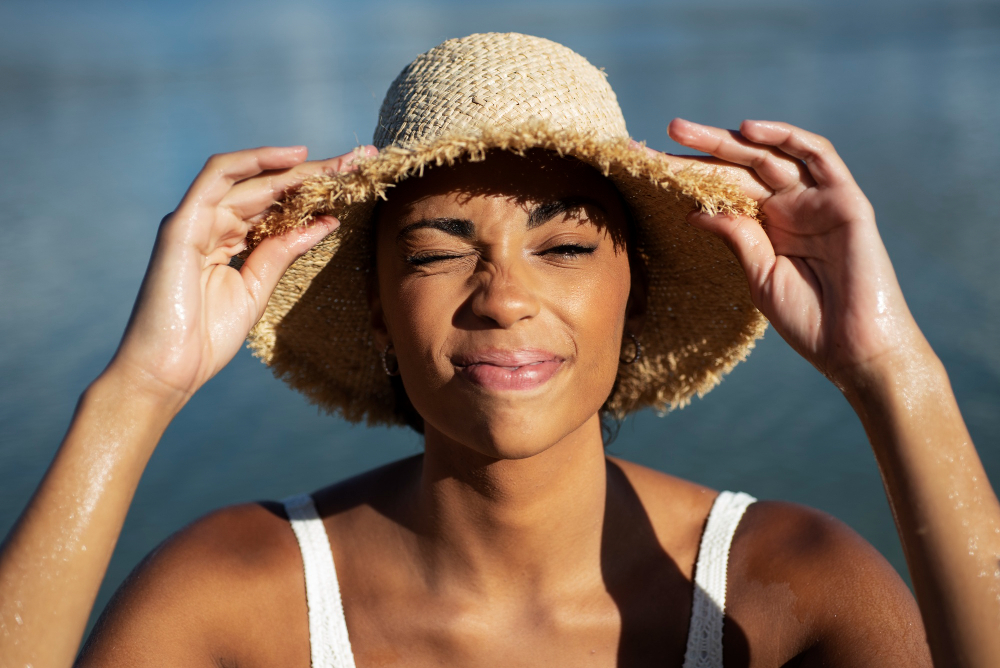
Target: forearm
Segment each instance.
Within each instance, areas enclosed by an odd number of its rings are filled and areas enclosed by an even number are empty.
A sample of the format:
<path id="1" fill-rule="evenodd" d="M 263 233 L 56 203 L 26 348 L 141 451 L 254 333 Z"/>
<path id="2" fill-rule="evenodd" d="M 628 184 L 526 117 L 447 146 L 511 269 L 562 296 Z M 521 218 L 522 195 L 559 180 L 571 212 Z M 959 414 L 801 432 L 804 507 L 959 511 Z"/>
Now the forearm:
<path id="1" fill-rule="evenodd" d="M 849 384 L 845 393 L 862 420 L 874 450 L 899 531 L 936 664 L 940 666 L 1000 666 L 1000 507 L 960 414 L 944 368 L 924 341 L 904 359 L 880 360 Z"/>
<path id="2" fill-rule="evenodd" d="M 141 474 L 164 429 L 179 408 L 178 403 L 142 390 L 121 374 L 109 372 L 94 382 L 81 398 L 68 433 L 37 490 L 0 550 L 0 666 L 69 666 L 73 661 L 91 610 Z"/>

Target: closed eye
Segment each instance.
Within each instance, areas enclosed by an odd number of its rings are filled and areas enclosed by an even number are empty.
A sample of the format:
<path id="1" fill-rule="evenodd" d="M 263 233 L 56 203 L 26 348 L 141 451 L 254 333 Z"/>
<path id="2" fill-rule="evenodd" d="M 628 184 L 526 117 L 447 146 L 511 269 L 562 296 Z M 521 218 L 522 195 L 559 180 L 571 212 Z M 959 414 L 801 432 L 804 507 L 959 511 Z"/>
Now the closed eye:
<path id="1" fill-rule="evenodd" d="M 575 244 L 561 244 L 540 252 L 539 255 L 555 255 L 565 257 L 571 257 L 581 255 L 586 255 L 594 253 L 597 247 L 596 245 L 590 246 Z"/>
<path id="2" fill-rule="evenodd" d="M 421 266 L 433 263 L 447 260 L 465 258 L 470 256 L 467 254 L 452 253 L 454 254 L 431 254 L 423 255 L 419 254 L 406 257 L 404 261 L 413 266 Z"/>
<path id="3" fill-rule="evenodd" d="M 577 244 L 561 244 L 536 253 L 541 256 L 549 255 L 570 258 L 582 255 L 588 255 L 594 253 L 597 247 Z M 444 261 L 470 257 L 470 253 L 437 253 L 435 254 L 417 254 L 406 257 L 405 261 L 412 266 L 421 266 Z"/>

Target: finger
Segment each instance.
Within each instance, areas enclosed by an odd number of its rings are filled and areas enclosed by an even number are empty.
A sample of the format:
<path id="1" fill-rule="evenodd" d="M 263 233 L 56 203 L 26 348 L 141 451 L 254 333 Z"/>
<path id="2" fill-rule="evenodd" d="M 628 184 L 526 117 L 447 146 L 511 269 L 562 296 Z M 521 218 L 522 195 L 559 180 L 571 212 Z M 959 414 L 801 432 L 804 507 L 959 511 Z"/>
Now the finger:
<path id="1" fill-rule="evenodd" d="M 765 199 L 773 194 L 773 190 L 752 170 L 742 166 L 710 156 L 678 155 L 661 152 L 645 146 L 634 140 L 630 140 L 634 148 L 643 150 L 653 158 L 667 162 L 676 170 L 694 167 L 710 166 L 717 172 L 721 173 L 727 180 L 737 183 L 747 196 L 759 201 Z"/>
<path id="2" fill-rule="evenodd" d="M 288 190 L 299 185 L 306 179 L 315 175 L 335 173 L 350 170 L 357 158 L 377 155 L 377 149 L 373 146 L 366 146 L 346 154 L 325 160 L 304 162 L 286 170 L 265 172 L 235 184 L 223 198 L 220 205 L 229 209 L 238 218 L 245 220 L 265 211 Z"/>
<path id="3" fill-rule="evenodd" d="M 828 186 L 848 181 L 854 181 L 846 165 L 837 153 L 830 141 L 823 137 L 786 123 L 777 122 L 744 120 L 741 126 L 741 134 L 755 143 L 773 146 L 805 163 L 816 182 L 821 185 Z"/>
<path id="4" fill-rule="evenodd" d="M 708 153 L 718 158 L 753 169 L 763 182 L 776 192 L 784 191 L 799 185 L 812 186 L 812 180 L 800 162 L 776 149 L 749 141 L 736 132 L 699 124 L 676 118 L 667 126 L 670 137 L 682 145 Z"/>
<path id="5" fill-rule="evenodd" d="M 234 183 L 268 170 L 287 169 L 304 161 L 308 153 L 305 146 L 291 147 L 264 147 L 211 156 L 188 190 L 180 205 L 179 209 L 192 204 L 213 207 L 218 205 Z"/>
<path id="6" fill-rule="evenodd" d="M 759 294 L 759 290 L 767 281 L 775 264 L 775 253 L 770 239 L 765 231 L 757 221 L 746 216 L 735 216 L 724 214 L 713 215 L 695 210 L 688 217 L 689 222 L 695 226 L 715 234 L 732 250 L 745 272 L 753 295 Z"/>
<path id="7" fill-rule="evenodd" d="M 214 211 L 223 197 L 237 181 L 260 173 L 265 170 L 287 169 L 304 161 L 307 156 L 307 149 L 303 146 L 287 147 L 265 147 L 212 156 L 189 188 L 177 209 L 161 227 L 164 237 L 186 244 L 192 244 L 208 258 L 209 263 L 218 263 L 235 246 L 241 243 L 249 228 L 247 222 L 237 217 L 215 215 Z M 206 207 L 213 212 L 204 216 Z"/>
<path id="8" fill-rule="evenodd" d="M 239 270 L 249 295 L 257 306 L 255 320 L 261 316 L 272 293 L 281 277 L 294 261 L 336 229 L 339 225 L 339 220 L 330 216 L 318 216 L 312 224 L 306 227 L 294 228 L 281 235 L 266 238 L 252 251 Z"/>

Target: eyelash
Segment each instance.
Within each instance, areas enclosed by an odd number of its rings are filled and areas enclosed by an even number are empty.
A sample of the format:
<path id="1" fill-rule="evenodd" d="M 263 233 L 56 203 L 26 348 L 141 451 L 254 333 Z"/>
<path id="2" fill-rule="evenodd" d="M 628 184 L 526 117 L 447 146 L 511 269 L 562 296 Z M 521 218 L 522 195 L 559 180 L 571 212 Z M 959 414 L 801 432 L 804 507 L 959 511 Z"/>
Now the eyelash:
<path id="1" fill-rule="evenodd" d="M 588 255 L 595 252 L 597 246 L 587 246 L 576 244 L 562 244 L 538 253 L 538 255 L 552 255 L 569 256 Z M 416 255 L 407 257 L 406 262 L 414 266 L 421 266 L 444 260 L 467 258 L 469 254 L 439 254 L 441 255 L 420 256 Z"/>
<path id="2" fill-rule="evenodd" d="M 410 256 L 406 257 L 406 262 L 414 266 L 421 266 L 435 262 L 452 259 L 458 259 L 468 257 L 468 254 L 450 255 Z"/>
<path id="3" fill-rule="evenodd" d="M 547 255 L 551 254 L 565 256 L 589 255 L 595 252 L 597 246 L 588 246 L 577 244 L 563 244 L 547 249 L 539 254 Z"/>

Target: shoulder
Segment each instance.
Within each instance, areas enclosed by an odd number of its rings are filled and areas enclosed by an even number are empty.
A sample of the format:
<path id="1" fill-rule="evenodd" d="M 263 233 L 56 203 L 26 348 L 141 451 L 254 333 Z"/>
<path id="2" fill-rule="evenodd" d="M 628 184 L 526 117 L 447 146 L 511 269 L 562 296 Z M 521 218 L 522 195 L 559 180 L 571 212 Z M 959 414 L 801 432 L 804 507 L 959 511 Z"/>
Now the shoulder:
<path id="1" fill-rule="evenodd" d="M 270 658 L 285 665 L 308 664 L 308 630 L 301 557 L 281 504 L 266 502 L 232 506 L 210 513 L 170 537 L 143 560 L 119 589 L 101 617 L 81 657 L 80 665 L 126 664 L 133 665 L 178 663 L 218 665 L 227 661 L 242 665 L 267 664 Z"/>
<path id="2" fill-rule="evenodd" d="M 608 458 L 611 476 L 620 475 L 640 502 L 648 520 L 664 551 L 670 556 L 682 574 L 689 580 L 693 577 L 694 566 L 705 521 L 718 494 L 716 490 L 636 464 L 615 458 Z"/>
<path id="3" fill-rule="evenodd" d="M 736 529 L 729 555 L 724 637 L 726 665 L 748 665 L 752 653 L 754 665 L 783 665 L 796 658 L 799 666 L 824 665 L 853 666 L 885 665 L 931 666 L 920 614 L 910 591 L 891 565 L 863 538 L 839 520 L 823 512 L 796 504 L 777 501 L 757 501 L 748 507 Z M 692 576 L 706 520 L 719 493 L 715 490 L 618 459 L 611 459 L 640 500 L 663 547 L 690 581 Z"/>
<path id="4" fill-rule="evenodd" d="M 803 665 L 931 665 L 920 615 L 910 591 L 891 565 L 864 539 L 838 519 L 817 510 L 788 502 L 760 501 L 751 505 L 737 528 L 729 556 L 726 624 L 737 626 L 757 657 L 769 656 L 779 664 L 799 655 Z"/>

